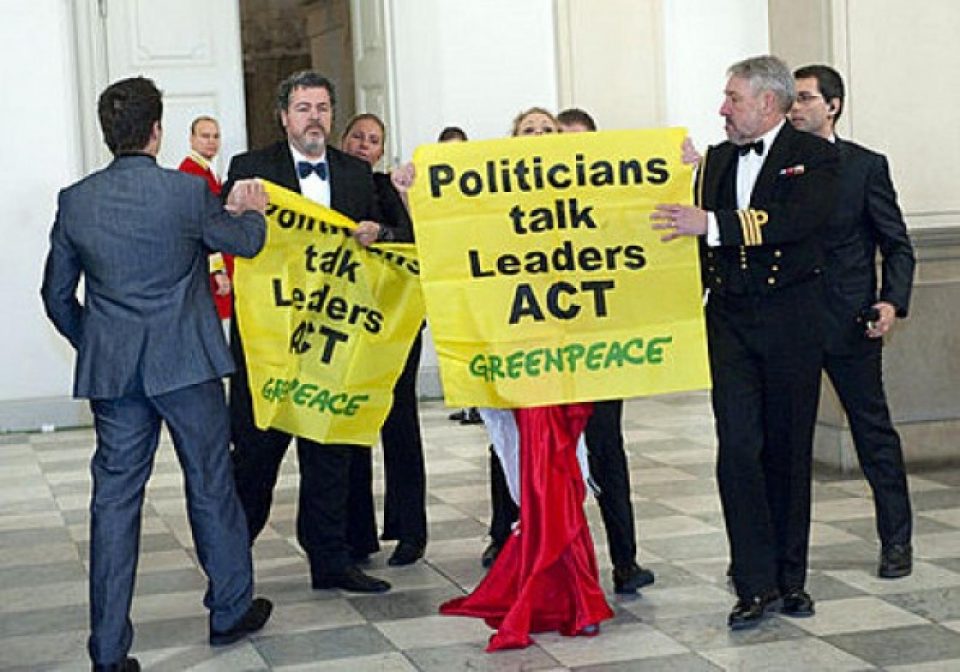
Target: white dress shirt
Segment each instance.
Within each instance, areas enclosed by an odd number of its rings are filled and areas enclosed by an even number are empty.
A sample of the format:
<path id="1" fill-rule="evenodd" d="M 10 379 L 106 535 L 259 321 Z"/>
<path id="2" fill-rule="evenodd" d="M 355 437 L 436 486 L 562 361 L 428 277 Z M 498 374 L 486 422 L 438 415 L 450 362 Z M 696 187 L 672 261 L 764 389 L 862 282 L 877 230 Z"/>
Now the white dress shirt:
<path id="1" fill-rule="evenodd" d="M 307 198 L 326 207 L 330 207 L 331 201 L 330 180 L 330 170 L 329 163 L 327 163 L 327 180 L 322 180 L 314 171 L 304 178 L 300 178 L 297 172 L 301 194 Z M 297 171 L 297 165 L 300 161 L 306 161 L 310 163 L 326 162 L 326 149 L 319 159 L 309 159 L 300 152 L 292 145 L 289 145 L 293 159 L 295 172 Z"/>

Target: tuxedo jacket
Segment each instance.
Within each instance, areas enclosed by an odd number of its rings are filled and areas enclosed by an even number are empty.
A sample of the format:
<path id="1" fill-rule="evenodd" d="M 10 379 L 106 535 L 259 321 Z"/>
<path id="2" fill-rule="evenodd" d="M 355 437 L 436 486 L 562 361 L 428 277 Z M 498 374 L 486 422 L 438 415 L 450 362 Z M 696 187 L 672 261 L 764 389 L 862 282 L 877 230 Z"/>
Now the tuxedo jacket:
<path id="1" fill-rule="evenodd" d="M 371 169 L 368 163 L 350 156 L 332 147 L 326 147 L 326 158 L 330 184 L 331 208 L 358 222 L 364 220 L 383 222 L 383 217 L 376 195 Z M 299 181 L 288 142 L 284 140 L 259 150 L 254 150 L 234 156 L 228 169 L 228 177 L 223 189 L 223 196 L 228 196 L 233 185 L 239 179 L 259 177 L 301 194 Z M 241 376 L 245 379 L 245 357 L 235 319 L 231 327 L 231 348 L 241 370 Z"/>
<path id="2" fill-rule="evenodd" d="M 835 203 L 838 160 L 837 150 L 831 143 L 814 135 L 797 131 L 785 122 L 769 149 L 751 195 L 749 208 L 738 209 L 736 193 L 736 174 L 739 155 L 737 146 L 729 141 L 710 148 L 703 159 L 697 185 L 697 202 L 700 207 L 715 214 L 720 234 L 720 246 L 711 248 L 701 241 L 702 269 L 705 286 L 714 294 L 766 294 L 810 279 L 822 273 L 822 240 Z"/>
<path id="3" fill-rule="evenodd" d="M 160 168 L 152 156 L 138 154 L 118 157 L 105 168 L 60 192 L 41 292 L 46 311 L 56 328 L 77 350 L 74 396 L 105 399 L 140 394 L 155 396 L 230 374 L 234 367 L 209 290 L 207 253 L 210 248 L 250 258 L 261 249 L 266 235 L 263 215 L 250 213 L 235 217 L 228 214 L 202 181 L 178 171 Z M 82 275 L 86 286 L 82 305 L 75 294 Z"/>
<path id="4" fill-rule="evenodd" d="M 852 347 L 864 340 L 865 325 L 857 319 L 860 311 L 882 301 L 891 302 L 900 318 L 908 314 L 915 264 L 915 258 L 885 157 L 850 141 L 837 139 L 840 158 L 839 197 L 825 239 L 825 264 L 824 273 L 827 296 L 827 351 L 837 351 Z M 878 286 L 876 257 L 878 249 L 882 259 L 882 272 Z"/>
<path id="5" fill-rule="evenodd" d="M 326 153 L 331 199 L 330 207 L 358 222 L 362 220 L 383 221 L 383 216 L 376 195 L 371 168 L 366 162 L 348 155 L 332 147 L 326 147 Z M 285 140 L 262 149 L 250 151 L 233 157 L 228 170 L 228 177 L 223 190 L 224 196 L 228 195 L 234 182 L 239 179 L 255 177 L 263 178 L 300 194 L 300 186 L 289 144 Z"/>
<path id="6" fill-rule="evenodd" d="M 389 174 L 378 172 L 373 175 L 379 203 L 384 217 L 382 224 L 388 227 L 382 239 L 397 242 L 414 242 L 414 237 L 412 223 L 408 212 L 399 194 L 394 187 Z"/>

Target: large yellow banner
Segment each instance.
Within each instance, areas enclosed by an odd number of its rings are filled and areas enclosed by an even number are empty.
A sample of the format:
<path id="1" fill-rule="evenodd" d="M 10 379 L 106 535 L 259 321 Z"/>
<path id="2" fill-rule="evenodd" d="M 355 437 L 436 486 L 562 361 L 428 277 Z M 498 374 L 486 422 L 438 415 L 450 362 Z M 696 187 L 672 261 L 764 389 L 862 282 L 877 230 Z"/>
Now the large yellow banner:
<path id="1" fill-rule="evenodd" d="M 696 239 L 662 243 L 649 225 L 649 213 L 660 202 L 690 203 L 692 169 L 681 162 L 682 128 L 571 134 L 423 146 L 415 152 L 416 181 L 410 195 L 421 262 L 421 279 L 447 403 L 457 406 L 518 407 L 619 398 L 709 387 Z"/>
<path id="2" fill-rule="evenodd" d="M 267 240 L 264 249 L 252 260 L 237 258 L 234 279 L 238 325 L 243 343 L 256 423 L 260 429 L 272 427 L 317 441 L 373 445 L 392 403 L 392 390 L 424 318 L 424 307 L 418 279 L 419 265 L 413 245 L 378 245 L 365 249 L 347 234 L 356 226 L 349 218 L 266 181 L 270 202 L 267 212 Z"/>

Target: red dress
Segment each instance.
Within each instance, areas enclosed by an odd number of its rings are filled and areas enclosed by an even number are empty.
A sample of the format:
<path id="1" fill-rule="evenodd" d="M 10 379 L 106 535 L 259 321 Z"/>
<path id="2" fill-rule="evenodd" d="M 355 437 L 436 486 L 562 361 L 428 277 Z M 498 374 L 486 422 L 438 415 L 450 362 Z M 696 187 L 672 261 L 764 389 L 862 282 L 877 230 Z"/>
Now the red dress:
<path id="1" fill-rule="evenodd" d="M 204 165 L 192 155 L 183 159 L 178 168 L 181 172 L 197 175 L 205 179 L 210 190 L 218 198 L 221 194 L 221 183 L 208 164 Z M 219 318 L 224 319 L 231 317 L 232 309 L 231 294 L 221 295 L 217 294 L 217 286 L 215 280 L 211 274 L 210 282 L 214 300 Z M 228 277 L 232 280 L 234 267 L 234 255 L 221 254 Z"/>
<path id="2" fill-rule="evenodd" d="M 511 534 L 490 571 L 470 595 L 449 601 L 440 607 L 441 614 L 481 617 L 497 631 L 490 639 L 487 651 L 525 647 L 531 644 L 530 633 L 556 630 L 566 636 L 596 634 L 598 623 L 614 616 L 599 585 L 596 557 L 583 507 L 585 486 L 576 455 L 576 445 L 592 410 L 590 403 L 515 410 L 520 438 L 520 457 L 521 499 L 519 528 Z"/>

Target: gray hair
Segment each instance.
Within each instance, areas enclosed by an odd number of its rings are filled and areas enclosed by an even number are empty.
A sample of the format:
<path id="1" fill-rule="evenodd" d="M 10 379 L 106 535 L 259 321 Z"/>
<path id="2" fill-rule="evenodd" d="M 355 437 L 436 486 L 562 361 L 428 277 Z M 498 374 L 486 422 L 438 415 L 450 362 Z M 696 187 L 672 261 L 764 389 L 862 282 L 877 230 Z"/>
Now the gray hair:
<path id="1" fill-rule="evenodd" d="M 756 94 L 766 90 L 773 93 L 780 104 L 781 112 L 785 113 L 789 111 L 795 100 L 796 94 L 795 80 L 791 71 L 785 62 L 780 58 L 770 55 L 750 57 L 734 64 L 727 71 L 728 76 L 743 79 L 749 82 L 752 91 Z"/>
<path id="2" fill-rule="evenodd" d="M 288 110 L 291 93 L 294 89 L 303 88 L 325 88 L 329 94 L 331 106 L 335 108 L 335 92 L 333 83 L 326 77 L 314 71 L 306 70 L 296 72 L 280 83 L 277 91 L 276 106 L 277 112 Z"/>

